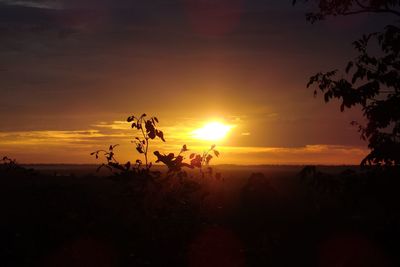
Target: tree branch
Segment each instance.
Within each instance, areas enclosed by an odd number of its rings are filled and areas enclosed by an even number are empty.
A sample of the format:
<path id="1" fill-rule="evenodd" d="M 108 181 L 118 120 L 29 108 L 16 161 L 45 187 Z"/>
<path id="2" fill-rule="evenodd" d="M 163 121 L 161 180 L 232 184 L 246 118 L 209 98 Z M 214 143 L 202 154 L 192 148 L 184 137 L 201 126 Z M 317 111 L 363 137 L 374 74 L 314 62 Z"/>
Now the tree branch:
<path id="1" fill-rule="evenodd" d="M 383 9 L 381 8 L 375 8 L 367 7 L 362 5 L 359 7 L 364 8 L 359 10 L 350 11 L 339 13 L 339 14 L 344 16 L 360 14 L 365 13 L 390 13 L 392 14 L 400 17 L 400 12 L 396 10 L 388 8 Z M 358 1 L 355 2 L 359 3 Z"/>
<path id="2" fill-rule="evenodd" d="M 359 7 L 363 8 L 364 9 L 368 8 L 362 4 L 361 3 L 359 0 L 355 0 Z"/>
<path id="3" fill-rule="evenodd" d="M 366 13 L 390 13 L 396 15 L 400 17 L 400 12 L 392 9 L 380 9 L 366 8 L 364 9 L 363 9 L 351 11 L 339 13 L 341 15 L 347 16 L 348 15 L 352 15 Z"/>

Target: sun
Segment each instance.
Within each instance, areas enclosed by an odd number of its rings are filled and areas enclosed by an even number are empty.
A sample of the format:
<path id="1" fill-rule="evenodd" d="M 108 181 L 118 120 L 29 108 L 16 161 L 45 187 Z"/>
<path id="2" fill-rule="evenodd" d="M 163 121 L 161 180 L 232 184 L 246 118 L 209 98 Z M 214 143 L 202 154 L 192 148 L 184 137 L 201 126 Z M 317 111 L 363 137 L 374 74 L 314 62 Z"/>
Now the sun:
<path id="1" fill-rule="evenodd" d="M 201 140 L 212 141 L 216 141 L 224 139 L 229 132 L 234 126 L 230 125 L 227 125 L 220 122 L 210 122 L 206 124 L 201 128 L 197 129 L 192 132 L 193 136 L 193 138 Z"/>

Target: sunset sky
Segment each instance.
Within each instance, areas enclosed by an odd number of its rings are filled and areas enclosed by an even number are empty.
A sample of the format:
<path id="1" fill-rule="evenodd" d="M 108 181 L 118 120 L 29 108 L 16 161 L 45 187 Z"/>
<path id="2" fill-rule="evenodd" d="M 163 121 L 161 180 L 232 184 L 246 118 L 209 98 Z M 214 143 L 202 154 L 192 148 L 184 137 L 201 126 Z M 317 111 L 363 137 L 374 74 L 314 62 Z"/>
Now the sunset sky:
<path id="1" fill-rule="evenodd" d="M 136 133 L 126 121 L 127 116 L 145 113 L 158 117 L 167 143 L 153 142 L 153 148 L 165 152 L 177 152 L 184 143 L 193 151 L 200 152 L 215 142 L 222 156 L 214 164 L 358 164 L 367 152 L 366 143 L 360 140 L 357 130 L 349 121 L 361 119 L 361 111 L 353 110 L 341 113 L 337 101 L 325 105 L 321 97 L 313 98 L 313 90 L 305 88 L 309 77 L 314 73 L 343 67 L 354 54 L 351 43 L 363 33 L 380 30 L 385 23 L 384 17 L 366 15 L 332 19 L 315 24 L 307 23 L 304 14 L 310 9 L 310 5 L 291 5 L 292 0 L 279 1 L 255 0 L 157 0 L 153 1 L 103 0 L 0 0 L 0 156 L 10 156 L 23 163 L 95 163 L 89 152 L 118 143 L 117 158 L 122 161 L 139 158 L 131 141 Z M 231 127 L 227 137 L 217 141 L 196 139 L 193 131 L 215 120 Z"/>

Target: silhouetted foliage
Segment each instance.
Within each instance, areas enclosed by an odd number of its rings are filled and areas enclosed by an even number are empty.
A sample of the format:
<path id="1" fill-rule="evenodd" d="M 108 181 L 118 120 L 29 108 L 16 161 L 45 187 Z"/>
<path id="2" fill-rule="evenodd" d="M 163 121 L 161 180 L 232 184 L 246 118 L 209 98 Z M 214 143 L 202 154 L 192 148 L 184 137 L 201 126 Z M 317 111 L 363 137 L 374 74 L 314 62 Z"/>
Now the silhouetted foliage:
<path id="1" fill-rule="evenodd" d="M 100 169 L 105 168 L 109 169 L 112 173 L 117 174 L 122 174 L 126 175 L 131 174 L 142 175 L 147 173 L 148 171 L 147 169 L 141 168 L 142 164 L 142 161 L 138 159 L 136 160 L 135 164 L 131 164 L 130 160 L 124 164 L 120 164 L 115 158 L 115 154 L 114 149 L 118 146 L 120 145 L 116 144 L 117 145 L 110 145 L 108 151 L 104 150 L 98 150 L 94 152 L 91 153 L 91 155 L 94 155 L 98 160 L 101 154 L 106 159 L 106 163 L 102 163 L 97 169 L 97 171 L 100 171 Z"/>
<path id="2" fill-rule="evenodd" d="M 148 119 L 146 119 L 147 114 L 143 114 L 139 117 L 132 116 L 128 117 L 127 121 L 131 123 L 131 127 L 137 129 L 141 133 L 140 137 L 136 136 L 134 141 L 131 141 L 136 144 L 136 149 L 139 153 L 144 154 L 145 162 L 145 167 L 150 170 L 152 163 L 148 161 L 149 140 L 152 140 L 158 137 L 160 139 L 165 143 L 164 133 L 155 126 L 159 122 L 157 117 L 151 117 Z"/>
<path id="3" fill-rule="evenodd" d="M 100 150 L 90 153 L 98 159 L 101 153 L 106 160 L 106 163 L 102 163 L 97 170 L 99 170 L 104 167 L 116 174 L 121 174 L 128 176 L 129 174 L 147 176 L 154 174 L 159 177 L 159 172 L 149 172 L 152 166 L 152 162 L 149 162 L 148 158 L 149 144 L 150 140 L 158 138 L 165 142 L 164 133 L 155 126 L 159 122 L 157 117 L 151 117 L 146 119 L 147 114 L 143 114 L 139 117 L 133 116 L 127 117 L 127 122 L 130 122 L 132 129 L 138 130 L 141 135 L 134 137 L 134 141 L 131 142 L 135 144 L 138 153 L 143 154 L 145 162 L 143 167 L 143 161 L 137 158 L 134 165 L 129 161 L 124 164 L 119 163 L 115 158 L 115 154 L 114 149 L 120 144 L 110 145 L 108 151 L 104 150 Z"/>
<path id="4" fill-rule="evenodd" d="M 120 164 L 115 158 L 114 148 L 120 145 L 110 145 L 108 151 L 104 150 L 98 150 L 91 153 L 92 157 L 94 155 L 98 160 L 101 154 L 105 159 L 107 163 L 103 163 L 98 167 L 98 171 L 103 167 L 108 169 L 115 174 L 122 174 L 126 176 L 130 174 L 137 175 L 145 175 L 149 176 L 153 175 L 160 176 L 160 172 L 151 172 L 150 170 L 153 164 L 148 159 L 149 141 L 158 137 L 165 143 L 164 133 L 155 126 L 159 121 L 157 117 L 151 117 L 149 120 L 145 119 L 147 115 L 143 114 L 139 117 L 131 116 L 126 120 L 131 123 L 131 127 L 136 129 L 141 133 L 140 137 L 136 136 L 134 141 L 131 141 L 136 144 L 136 149 L 139 153 L 144 155 L 145 160 L 145 164 L 144 168 L 141 160 L 137 159 L 134 165 L 129 161 L 124 164 Z M 203 178 L 206 172 L 211 176 L 213 172 L 209 164 L 213 156 L 210 154 L 213 153 L 217 158 L 221 154 L 215 149 L 216 145 L 214 144 L 207 150 L 200 154 L 193 153 L 189 155 L 190 163 L 185 163 L 183 154 L 189 150 L 185 143 L 177 156 L 173 153 L 163 154 L 158 151 L 154 151 L 154 154 L 157 158 L 156 163 L 163 163 L 168 169 L 167 176 L 176 175 L 180 177 L 188 177 L 187 173 L 183 169 L 184 167 L 192 169 L 199 168 Z M 217 173 L 216 178 L 221 179 L 221 174 Z M 207 172 L 204 171 L 203 167 L 207 167 Z"/>
<path id="5" fill-rule="evenodd" d="M 158 150 L 153 153 L 158 157 L 156 163 L 161 162 L 165 164 L 168 168 L 169 172 L 179 172 L 184 167 L 191 168 L 189 169 L 199 168 L 202 175 L 204 178 L 204 172 L 203 168 L 207 166 L 207 173 L 212 174 L 212 168 L 208 165 L 213 157 L 211 154 L 212 153 L 217 157 L 221 154 L 215 149 L 216 145 L 212 145 L 209 149 L 205 151 L 201 154 L 191 153 L 189 157 L 190 163 L 183 162 L 184 158 L 183 153 L 190 150 L 184 144 L 180 152 L 176 157 L 174 153 L 165 154 L 161 154 Z"/>
<path id="6" fill-rule="evenodd" d="M 399 6 L 400 2 L 397 0 L 299 0 L 292 0 L 292 4 L 294 5 L 298 2 L 311 3 L 317 3 L 318 10 L 316 12 L 312 12 L 306 13 L 306 19 L 312 23 L 322 20 L 329 16 L 345 16 L 366 13 L 377 13 L 392 14 L 400 16 Z"/>
<path id="7" fill-rule="evenodd" d="M 0 163 L 3 163 L 0 166 L 0 171 L 4 171 L 5 173 L 12 174 L 34 175 L 37 173 L 34 170 L 26 168 L 22 166 L 14 159 L 4 156 L 0 161 Z"/>
<path id="8" fill-rule="evenodd" d="M 354 106 L 360 106 L 367 121 L 365 126 L 357 122 L 352 122 L 353 125 L 357 125 L 362 139 L 366 140 L 371 151 L 360 164 L 365 165 L 400 165 L 400 31 L 398 25 L 387 25 L 382 32 L 377 32 L 364 35 L 352 44 L 358 53 L 357 57 L 349 62 L 345 69 L 345 78 L 339 76 L 337 70 L 318 73 L 310 78 L 307 87 L 316 84 L 318 88 L 313 92 L 316 96 L 319 91 L 323 93 L 325 102 L 329 102 L 334 98 L 341 100 L 340 110 L 343 111 Z M 392 14 L 400 18 L 400 1 L 383 0 L 377 1 L 373 0 L 365 1 L 350 0 L 344 1 L 335 1 L 319 0 L 317 12 L 307 14 L 307 20 L 313 23 L 328 16 L 349 15 L 371 12 Z M 379 52 L 372 52 L 377 45 Z"/>

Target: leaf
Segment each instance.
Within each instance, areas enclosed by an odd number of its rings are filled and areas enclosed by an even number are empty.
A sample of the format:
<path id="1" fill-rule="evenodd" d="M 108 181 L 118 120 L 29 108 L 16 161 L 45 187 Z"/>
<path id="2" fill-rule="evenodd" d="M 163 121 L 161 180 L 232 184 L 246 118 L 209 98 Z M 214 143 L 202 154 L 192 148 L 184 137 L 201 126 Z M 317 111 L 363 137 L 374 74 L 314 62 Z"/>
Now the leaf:
<path id="1" fill-rule="evenodd" d="M 190 163 L 193 167 L 196 167 L 201 168 L 202 162 L 202 157 L 200 155 L 196 155 L 195 158 L 192 159 Z"/>
<path id="2" fill-rule="evenodd" d="M 187 146 L 188 145 L 184 144 L 181 150 L 181 152 L 185 152 L 188 151 Z"/>
<path id="3" fill-rule="evenodd" d="M 206 160 L 206 164 L 209 164 L 210 161 L 213 157 L 214 156 L 208 155 L 207 154 Z"/>
<path id="4" fill-rule="evenodd" d="M 191 153 L 193 154 L 190 154 L 190 159 L 193 159 L 195 155 L 195 153 Z"/>
<path id="5" fill-rule="evenodd" d="M 156 135 L 155 131 L 150 131 L 148 134 L 149 138 L 151 139 L 155 139 Z"/>
<path id="6" fill-rule="evenodd" d="M 136 123 L 132 123 L 131 128 L 135 128 L 136 127 Z"/>
<path id="7" fill-rule="evenodd" d="M 214 153 L 216 157 L 219 157 L 220 153 L 218 152 L 220 151 L 214 150 Z"/>
<path id="8" fill-rule="evenodd" d="M 149 121 L 146 121 L 145 125 L 146 131 L 148 134 L 149 138 L 154 139 L 156 136 L 156 130 L 151 120 L 147 120 Z"/>
<path id="9" fill-rule="evenodd" d="M 140 145 L 136 147 L 136 149 L 139 153 L 143 154 L 144 152 L 141 145 Z"/>
<path id="10" fill-rule="evenodd" d="M 133 121 L 135 117 L 133 116 L 131 116 L 127 118 L 127 122 L 132 122 Z"/>
<path id="11" fill-rule="evenodd" d="M 159 121 L 157 117 L 154 117 L 154 119 L 158 124 L 159 122 Z"/>
<path id="12" fill-rule="evenodd" d="M 350 70 L 354 65 L 354 64 L 351 60 L 347 65 L 345 71 L 347 74 Z"/>
<path id="13" fill-rule="evenodd" d="M 129 170 L 131 166 L 131 164 L 129 160 L 125 165 L 126 170 Z"/>
<path id="14" fill-rule="evenodd" d="M 211 150 L 213 150 L 216 146 L 214 143 L 211 147 Z"/>
<path id="15" fill-rule="evenodd" d="M 165 142 L 164 135 L 162 131 L 158 130 L 157 129 L 156 134 L 163 142 Z"/>

